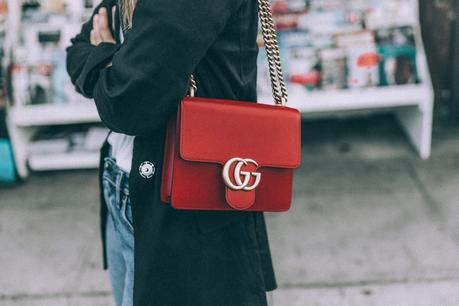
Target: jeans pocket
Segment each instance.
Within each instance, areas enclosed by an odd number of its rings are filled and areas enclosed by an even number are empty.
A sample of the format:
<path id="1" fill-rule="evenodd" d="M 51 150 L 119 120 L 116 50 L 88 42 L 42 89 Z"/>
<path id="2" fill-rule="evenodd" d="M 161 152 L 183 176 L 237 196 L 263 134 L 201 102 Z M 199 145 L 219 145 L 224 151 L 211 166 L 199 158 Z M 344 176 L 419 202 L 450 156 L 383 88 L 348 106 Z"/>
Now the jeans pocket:
<path id="1" fill-rule="evenodd" d="M 134 231 L 132 206 L 131 204 L 130 197 L 127 195 L 123 195 L 121 201 L 120 213 L 121 219 L 125 224 L 130 232 L 133 233 Z"/>

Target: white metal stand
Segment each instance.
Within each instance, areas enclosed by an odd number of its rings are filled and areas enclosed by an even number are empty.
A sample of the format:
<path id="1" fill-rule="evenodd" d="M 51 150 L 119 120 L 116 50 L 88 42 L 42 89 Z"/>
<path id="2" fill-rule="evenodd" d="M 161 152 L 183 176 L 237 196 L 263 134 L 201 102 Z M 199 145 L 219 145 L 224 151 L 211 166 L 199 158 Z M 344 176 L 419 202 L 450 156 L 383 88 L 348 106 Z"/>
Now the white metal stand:
<path id="1" fill-rule="evenodd" d="M 21 178 L 26 178 L 29 174 L 29 168 L 35 171 L 69 169 L 77 169 L 98 168 L 99 154 L 96 152 L 75 152 L 50 154 L 43 157 L 39 156 L 29 156 L 29 149 L 31 138 L 40 127 L 82 123 L 96 123 L 100 121 L 95 105 L 91 100 L 86 103 L 52 104 L 34 105 L 24 105 L 16 106 L 10 100 L 7 104 L 7 124 L 13 148 L 16 165 L 18 173 Z M 11 51 L 14 51 L 14 47 L 18 42 L 18 35 L 20 28 L 21 12 L 20 8 L 21 2 L 16 0 L 8 0 L 9 13 L 7 22 L 6 51 L 6 64 L 11 63 Z"/>
<path id="2" fill-rule="evenodd" d="M 19 176 L 23 178 L 27 177 L 29 173 L 29 167 L 35 171 L 67 169 L 83 169 L 98 168 L 99 154 L 95 152 L 72 152 L 64 154 L 60 153 L 47 155 L 46 158 L 29 158 L 29 145 L 32 137 L 37 128 L 48 126 L 79 123 L 94 123 L 100 121 L 94 104 L 89 100 L 87 104 L 69 105 L 47 105 L 14 107 L 10 107 L 8 111 L 7 123 L 14 152 L 15 160 Z"/>
<path id="3" fill-rule="evenodd" d="M 431 153 L 432 121 L 433 115 L 434 93 L 421 33 L 419 18 L 413 26 L 417 51 L 417 69 L 421 83 L 417 84 L 342 90 L 308 92 L 301 90 L 289 89 L 289 107 L 299 108 L 304 118 L 321 116 L 326 117 L 340 115 L 350 111 L 366 111 L 374 112 L 390 110 L 394 112 L 399 122 L 404 129 L 409 140 L 422 159 L 428 159 Z M 260 96 L 258 101 L 266 101 L 270 103 L 274 103 L 271 96 Z M 417 0 L 413 0 L 413 9 L 419 17 L 419 5 Z"/>
<path id="4" fill-rule="evenodd" d="M 419 22 L 415 27 L 417 50 L 417 67 L 422 84 L 369 88 L 365 89 L 343 90 L 307 93 L 290 91 L 290 106 L 295 107 L 302 111 L 304 117 L 315 115 L 322 116 L 350 111 L 362 110 L 377 111 L 390 109 L 395 113 L 400 123 L 414 147 L 423 159 L 429 158 L 431 151 L 431 139 L 434 96 L 428 67 L 420 32 Z M 90 156 L 85 153 L 71 153 L 67 155 L 57 154 L 46 159 L 37 159 L 30 161 L 28 155 L 28 149 L 31 137 L 37 127 L 76 123 L 100 122 L 94 103 L 89 102 L 85 104 L 78 104 L 58 105 L 54 104 L 35 106 L 13 106 L 7 103 L 8 114 L 7 121 L 19 175 L 24 179 L 28 174 L 28 164 L 32 163 L 36 170 L 89 168 L 97 167 L 98 156 L 94 153 Z M 7 50 L 11 50 L 16 43 L 17 35 L 20 24 L 20 1 L 14 0 L 8 0 L 9 8 L 7 43 Z M 272 97 L 260 97 L 260 101 L 271 101 Z"/>
<path id="5" fill-rule="evenodd" d="M 326 117 L 331 116 L 335 116 L 346 112 L 363 110 L 372 112 L 387 111 L 391 111 L 395 113 L 399 122 L 404 129 L 411 143 L 422 159 L 428 159 L 431 153 L 431 140 L 434 96 L 433 91 L 428 82 L 426 84 L 371 88 L 350 90 L 342 90 L 322 92 L 314 92 L 306 95 L 290 92 L 289 103 L 290 107 L 298 108 L 301 111 L 304 118 L 321 116 Z M 260 99 L 266 102 L 272 98 Z"/>

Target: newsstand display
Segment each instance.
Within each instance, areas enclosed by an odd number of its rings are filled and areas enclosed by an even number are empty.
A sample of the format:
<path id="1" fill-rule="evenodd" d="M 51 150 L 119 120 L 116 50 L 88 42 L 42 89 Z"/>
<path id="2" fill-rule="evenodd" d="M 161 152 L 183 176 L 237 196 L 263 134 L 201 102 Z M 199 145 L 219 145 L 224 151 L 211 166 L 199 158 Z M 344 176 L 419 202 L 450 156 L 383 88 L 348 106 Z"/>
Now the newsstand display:
<path id="1" fill-rule="evenodd" d="M 7 106 L 8 112 L 8 127 L 14 149 L 18 172 L 24 178 L 32 171 L 94 168 L 98 167 L 99 149 L 108 132 L 101 124 L 94 103 L 77 94 L 66 71 L 66 55 L 65 48 L 70 44 L 70 40 L 81 28 L 81 24 L 88 19 L 99 1 L 85 0 L 76 1 L 56 0 L 8 0 L 9 8 L 7 40 L 7 63 L 11 90 Z"/>
<path id="2" fill-rule="evenodd" d="M 395 113 L 411 142 L 422 158 L 430 156 L 433 100 L 433 93 L 419 26 L 418 2 L 414 0 L 272 0 L 272 6 L 277 28 L 282 60 L 290 96 L 289 106 L 298 108 L 306 119 L 310 116 L 326 116 L 358 111 L 389 111 Z M 0 38 L 5 41 L 5 56 L 2 62 L 8 78 L 7 124 L 19 176 L 24 178 L 32 171 L 68 169 L 94 168 L 98 166 L 98 146 L 102 141 L 107 131 L 101 125 L 94 103 L 83 98 L 75 92 L 65 70 L 65 48 L 70 42 L 70 38 L 80 30 L 82 22 L 88 19 L 99 0 L 0 0 Z M 264 49 L 259 51 L 259 85 L 259 102 L 272 103 L 271 90 Z M 2 20 L 8 24 L 8 31 L 5 30 Z M 262 39 L 258 44 L 263 47 Z"/>
<path id="3" fill-rule="evenodd" d="M 272 6 L 278 32 L 278 38 L 284 71 L 290 95 L 289 105 L 300 109 L 304 116 L 338 114 L 348 111 L 368 110 L 372 111 L 389 110 L 393 111 L 406 131 L 412 143 L 423 159 L 430 155 L 433 92 L 420 31 L 418 4 L 417 0 L 273 0 Z M 262 63 L 266 60 L 264 52 L 260 52 L 259 77 L 259 101 L 272 101 L 268 69 Z M 260 38 L 259 45 L 263 48 L 263 42 Z"/>

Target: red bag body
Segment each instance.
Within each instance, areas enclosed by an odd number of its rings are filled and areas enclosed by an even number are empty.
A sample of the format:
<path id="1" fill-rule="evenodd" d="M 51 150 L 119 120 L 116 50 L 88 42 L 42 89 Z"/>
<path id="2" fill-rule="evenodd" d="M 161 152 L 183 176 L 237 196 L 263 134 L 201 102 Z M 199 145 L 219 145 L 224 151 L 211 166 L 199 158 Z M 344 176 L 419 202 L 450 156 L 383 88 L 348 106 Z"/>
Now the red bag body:
<path id="1" fill-rule="evenodd" d="M 170 121 L 167 130 L 161 194 L 162 200 L 177 209 L 194 210 L 238 210 L 276 212 L 285 211 L 290 208 L 293 182 L 293 170 L 300 166 L 301 154 L 301 122 L 299 110 L 286 107 L 234 101 L 187 97 L 182 101 L 176 119 Z"/>

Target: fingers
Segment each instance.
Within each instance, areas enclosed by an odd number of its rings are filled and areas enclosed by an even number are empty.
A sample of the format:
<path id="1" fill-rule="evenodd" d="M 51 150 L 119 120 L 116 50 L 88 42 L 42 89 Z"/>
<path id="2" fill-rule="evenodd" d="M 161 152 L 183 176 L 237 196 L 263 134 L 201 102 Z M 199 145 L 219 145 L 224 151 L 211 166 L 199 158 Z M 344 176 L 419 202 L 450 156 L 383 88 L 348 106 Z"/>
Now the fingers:
<path id="1" fill-rule="evenodd" d="M 94 31 L 98 32 L 98 21 L 99 15 L 97 14 L 95 14 L 93 18 L 92 27 Z"/>
<path id="2" fill-rule="evenodd" d="M 101 38 L 103 42 L 110 42 L 114 43 L 115 42 L 111 33 L 109 26 L 108 13 L 106 9 L 107 8 L 101 8 L 98 13 L 97 24 L 98 22 L 98 27 L 97 29 Z"/>
<path id="3" fill-rule="evenodd" d="M 102 39 L 99 33 L 98 28 L 98 19 L 100 18 L 98 14 L 96 14 L 93 18 L 93 28 L 90 33 L 90 40 L 91 44 L 96 46 L 100 44 L 102 41 Z"/>
<path id="4" fill-rule="evenodd" d="M 111 33 L 109 28 L 108 13 L 105 8 L 101 8 L 98 13 L 94 15 L 93 20 L 93 28 L 90 35 L 91 44 L 98 46 L 97 45 L 103 42 L 112 43 L 116 43 L 116 42 Z"/>
<path id="5" fill-rule="evenodd" d="M 116 27 L 116 21 L 115 23 L 116 17 L 116 6 L 113 6 L 112 9 L 112 28 L 114 31 L 115 33 Z"/>
<path id="6" fill-rule="evenodd" d="M 96 46 L 103 42 L 99 34 L 99 32 L 93 29 L 90 33 L 90 40 L 92 45 Z"/>
<path id="7" fill-rule="evenodd" d="M 99 9 L 98 14 L 99 18 L 98 19 L 99 31 L 101 32 L 107 30 L 108 30 L 108 14 L 106 8 L 103 7 Z"/>

